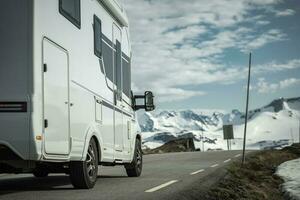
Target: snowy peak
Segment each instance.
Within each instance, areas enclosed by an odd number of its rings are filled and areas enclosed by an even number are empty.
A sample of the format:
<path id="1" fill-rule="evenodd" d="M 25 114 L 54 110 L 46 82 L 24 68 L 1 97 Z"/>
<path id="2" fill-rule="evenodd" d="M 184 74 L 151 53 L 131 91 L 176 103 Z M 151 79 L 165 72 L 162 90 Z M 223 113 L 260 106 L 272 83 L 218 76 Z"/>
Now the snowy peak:
<path id="1" fill-rule="evenodd" d="M 139 122 L 142 132 L 151 132 L 155 131 L 170 132 L 179 132 L 183 130 L 203 130 L 213 126 L 214 127 L 218 126 L 219 122 L 219 115 L 207 116 L 195 113 L 191 110 L 187 110 L 183 111 L 164 111 L 157 113 L 146 113 L 142 114 L 139 118 Z"/>
<path id="2" fill-rule="evenodd" d="M 236 141 L 236 145 L 240 145 L 239 139 L 243 138 L 243 133 L 245 118 L 245 114 L 235 109 L 229 113 L 215 112 L 210 112 L 210 114 L 203 114 L 199 110 L 159 111 L 148 113 L 139 113 L 138 119 L 143 136 L 143 144 L 150 148 L 157 147 L 171 140 L 184 137 L 190 138 L 193 137 L 196 142 L 203 141 L 213 147 L 224 144 L 222 128 L 224 124 L 233 124 Z M 248 118 L 249 128 L 249 139 L 253 146 L 259 145 L 264 146 L 271 144 L 281 145 L 284 140 L 284 144 L 295 139 L 297 137 L 292 133 L 297 131 L 300 117 L 300 97 L 298 98 L 283 99 L 285 98 L 276 99 L 266 106 L 249 111 Z"/>
<path id="3" fill-rule="evenodd" d="M 145 113 L 143 114 L 138 117 L 138 121 L 140 126 L 141 132 L 150 132 L 154 131 L 154 120 L 151 114 L 149 113 Z"/>
<path id="4" fill-rule="evenodd" d="M 245 119 L 245 114 L 234 108 L 230 113 L 224 114 L 219 112 L 215 112 L 211 115 L 204 115 L 199 113 L 192 110 L 170 111 L 165 110 L 160 112 L 142 113 L 138 118 L 139 123 L 142 132 L 151 132 L 155 131 L 170 132 L 179 132 L 183 130 L 202 130 L 206 131 L 210 130 L 216 130 L 222 128 L 223 124 L 230 124 L 239 125 L 244 123 Z M 269 104 L 267 106 L 249 111 L 248 120 L 251 120 L 263 113 L 268 112 L 273 112 L 277 113 L 283 110 L 290 110 L 300 111 L 300 97 L 294 98 L 286 99 L 282 98 L 274 100 Z"/>
<path id="5" fill-rule="evenodd" d="M 268 105 L 264 107 L 265 109 L 269 108 L 273 108 L 275 113 L 277 113 L 284 109 L 289 110 L 293 109 L 296 110 L 300 111 L 300 97 L 296 98 L 292 98 L 288 99 L 283 98 L 277 99 L 273 101 Z"/>
<path id="6" fill-rule="evenodd" d="M 188 121 L 192 121 L 192 120 L 200 122 L 205 123 L 204 120 L 204 116 L 199 115 L 190 110 L 186 110 L 188 111 L 180 111 L 179 113 L 180 117 L 181 117 L 186 120 Z"/>

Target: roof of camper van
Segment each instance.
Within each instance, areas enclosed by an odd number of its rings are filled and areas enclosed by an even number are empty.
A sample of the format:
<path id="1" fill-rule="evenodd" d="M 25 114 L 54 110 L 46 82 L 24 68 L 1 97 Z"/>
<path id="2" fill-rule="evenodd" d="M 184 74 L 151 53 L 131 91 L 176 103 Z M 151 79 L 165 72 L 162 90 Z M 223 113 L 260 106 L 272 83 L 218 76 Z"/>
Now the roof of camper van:
<path id="1" fill-rule="evenodd" d="M 127 16 L 124 8 L 122 4 L 117 0 L 99 0 L 109 11 L 118 21 L 122 26 L 128 27 L 129 24 Z"/>

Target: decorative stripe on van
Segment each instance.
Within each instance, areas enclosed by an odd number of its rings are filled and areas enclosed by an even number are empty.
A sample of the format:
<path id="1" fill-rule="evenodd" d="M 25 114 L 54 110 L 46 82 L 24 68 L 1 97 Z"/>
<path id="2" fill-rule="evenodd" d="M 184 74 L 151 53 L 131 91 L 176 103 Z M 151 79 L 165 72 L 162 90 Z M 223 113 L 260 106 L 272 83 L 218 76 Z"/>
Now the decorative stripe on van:
<path id="1" fill-rule="evenodd" d="M 129 117 L 132 117 L 132 115 L 128 114 L 120 109 L 112 105 L 107 102 L 102 100 L 102 105 L 106 107 L 116 111 L 117 112 L 121 113 Z"/>

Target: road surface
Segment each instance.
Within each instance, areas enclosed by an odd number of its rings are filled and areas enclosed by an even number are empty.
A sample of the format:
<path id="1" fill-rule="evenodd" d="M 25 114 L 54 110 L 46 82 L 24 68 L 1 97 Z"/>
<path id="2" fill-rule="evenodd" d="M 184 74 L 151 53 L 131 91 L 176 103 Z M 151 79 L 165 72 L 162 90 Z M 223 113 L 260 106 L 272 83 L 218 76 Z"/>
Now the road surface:
<path id="1" fill-rule="evenodd" d="M 208 185 L 212 180 L 218 176 L 216 172 L 224 167 L 234 160 L 241 158 L 241 151 L 222 151 L 218 152 L 205 152 L 175 153 L 144 156 L 144 165 L 142 177 L 137 178 L 128 178 L 122 166 L 114 167 L 99 167 L 99 178 L 93 190 L 75 190 L 70 183 L 68 176 L 62 175 L 51 175 L 46 178 L 39 179 L 29 175 L 0 175 L 0 199 L 7 199 L 36 200 L 51 199 L 55 200 L 64 199 L 79 200 L 83 199 L 88 200 L 92 199 L 115 200 L 120 199 L 124 200 L 129 199 L 182 199 L 185 195 L 184 191 L 187 191 L 200 181 L 202 185 Z"/>

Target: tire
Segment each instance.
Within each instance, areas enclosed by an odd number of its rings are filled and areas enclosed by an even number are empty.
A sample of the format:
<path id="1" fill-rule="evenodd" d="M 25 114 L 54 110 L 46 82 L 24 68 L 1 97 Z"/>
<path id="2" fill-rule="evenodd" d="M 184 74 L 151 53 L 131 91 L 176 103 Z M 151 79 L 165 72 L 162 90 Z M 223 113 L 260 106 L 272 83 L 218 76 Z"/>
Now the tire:
<path id="1" fill-rule="evenodd" d="M 48 176 L 49 172 L 45 169 L 36 169 L 33 171 L 33 175 L 37 178 L 44 178 Z"/>
<path id="2" fill-rule="evenodd" d="M 141 147 L 141 141 L 138 139 L 137 138 L 135 148 L 133 161 L 129 164 L 125 165 L 125 167 L 128 177 L 138 177 L 140 176 L 142 172 L 143 162 L 143 155 Z"/>
<path id="3" fill-rule="evenodd" d="M 87 155 L 85 161 L 72 161 L 70 164 L 70 178 L 74 188 L 81 189 L 88 189 L 93 188 L 97 180 L 98 170 L 98 152 L 96 143 L 94 139 L 92 139 L 89 144 Z"/>

